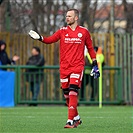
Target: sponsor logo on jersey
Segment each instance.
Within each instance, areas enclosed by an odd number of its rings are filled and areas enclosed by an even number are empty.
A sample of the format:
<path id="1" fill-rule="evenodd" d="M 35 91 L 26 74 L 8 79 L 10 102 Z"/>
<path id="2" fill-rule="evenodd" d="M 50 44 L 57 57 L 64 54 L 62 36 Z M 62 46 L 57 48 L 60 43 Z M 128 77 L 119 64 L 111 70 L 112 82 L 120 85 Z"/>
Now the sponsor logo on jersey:
<path id="1" fill-rule="evenodd" d="M 79 38 L 65 38 L 65 43 L 81 43 L 82 40 Z"/>
<path id="2" fill-rule="evenodd" d="M 66 41 L 81 41 L 81 39 L 79 38 L 65 38 Z"/>

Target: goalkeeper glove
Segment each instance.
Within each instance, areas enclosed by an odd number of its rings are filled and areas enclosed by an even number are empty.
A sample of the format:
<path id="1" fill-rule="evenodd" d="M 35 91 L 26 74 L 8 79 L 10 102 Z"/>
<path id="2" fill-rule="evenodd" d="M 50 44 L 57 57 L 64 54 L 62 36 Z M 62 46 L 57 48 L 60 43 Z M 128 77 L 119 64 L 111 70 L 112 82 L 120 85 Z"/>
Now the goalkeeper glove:
<path id="1" fill-rule="evenodd" d="M 95 59 L 92 64 L 93 67 L 90 74 L 92 76 L 94 76 L 94 80 L 95 79 L 100 77 L 100 73 L 98 68 L 97 61 Z"/>
<path id="2" fill-rule="evenodd" d="M 39 34 L 36 32 L 32 30 L 30 30 L 29 34 L 31 38 L 41 41 L 43 40 L 43 37 Z"/>

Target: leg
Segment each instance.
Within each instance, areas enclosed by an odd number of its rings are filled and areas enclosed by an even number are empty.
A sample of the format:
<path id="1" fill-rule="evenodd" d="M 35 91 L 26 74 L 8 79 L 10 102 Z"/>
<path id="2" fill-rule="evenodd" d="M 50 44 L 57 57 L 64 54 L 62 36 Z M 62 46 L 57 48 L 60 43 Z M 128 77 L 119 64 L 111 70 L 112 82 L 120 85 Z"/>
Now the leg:
<path id="1" fill-rule="evenodd" d="M 34 82 L 30 82 L 30 89 L 32 93 L 32 100 L 34 100 L 35 91 L 34 90 L 34 86 L 35 88 Z M 32 103 L 30 104 L 28 105 L 30 106 L 36 106 L 36 104 Z"/>
<path id="2" fill-rule="evenodd" d="M 66 100 L 66 105 L 69 106 L 69 88 L 64 88 L 66 89 L 63 89 L 64 96 Z"/>
<path id="3" fill-rule="evenodd" d="M 64 128 L 72 128 L 77 127 L 74 123 L 73 118 L 74 120 L 74 117 L 78 115 L 77 107 L 78 99 L 77 101 L 78 97 L 77 99 L 78 95 L 77 90 L 75 92 L 75 88 L 71 88 L 70 86 L 68 93 L 69 91 L 68 95 L 69 93 L 68 97 L 69 96 L 68 113 L 68 119 L 66 124 Z"/>
<path id="4" fill-rule="evenodd" d="M 69 98 L 68 114 L 68 118 L 67 123 L 65 126 L 65 128 L 72 128 L 76 127 L 83 122 L 80 120 L 80 115 L 79 117 L 77 108 L 78 100 L 78 90 L 79 88 L 75 85 L 70 85 Z"/>
<path id="5" fill-rule="evenodd" d="M 40 85 L 37 81 L 35 84 L 34 82 L 34 93 L 33 100 L 37 100 L 38 95 L 40 90 Z"/>
<path id="6" fill-rule="evenodd" d="M 63 91 L 65 99 L 66 99 L 66 104 L 68 107 L 69 110 L 69 102 L 70 104 L 69 99 L 69 78 L 67 76 L 61 75 L 61 80 L 60 78 L 61 84 L 62 87 L 61 87 Z M 70 121 L 68 122 L 67 120 L 67 124 L 63 127 L 66 128 L 73 128 L 76 126 L 73 125 L 73 121 L 72 119 L 70 123 Z"/>
<path id="7" fill-rule="evenodd" d="M 75 74 L 73 73 L 67 76 L 61 75 L 61 83 L 62 89 L 64 90 L 68 90 L 66 91 L 64 91 L 64 96 L 65 96 L 68 107 L 68 119 L 66 125 L 65 124 L 64 128 L 72 128 L 77 127 L 76 125 L 78 124 L 74 124 L 74 117 L 75 119 L 80 118 L 78 114 L 77 106 L 78 102 L 78 91 L 79 87 L 81 84 L 82 76 L 82 72 L 78 74 Z M 67 89 L 64 89 L 62 88 L 66 88 Z"/>
<path id="8" fill-rule="evenodd" d="M 65 128 L 69 128 L 73 125 L 75 127 L 77 127 L 80 123 L 81 125 L 80 115 L 79 117 L 77 108 L 78 102 L 78 91 L 81 85 L 82 78 L 82 74 L 84 73 L 81 72 L 79 73 L 73 73 L 70 75 L 70 79 L 69 94 L 69 101 L 68 114 L 68 118 L 67 123 L 65 127 Z"/>
<path id="9" fill-rule="evenodd" d="M 32 98 L 33 100 L 34 92 L 34 83 L 32 82 L 30 82 L 30 89 L 32 94 Z"/>
<path id="10" fill-rule="evenodd" d="M 71 83 L 70 87 L 69 91 L 70 89 L 69 94 L 69 103 L 68 114 L 68 118 L 69 120 L 73 120 L 76 115 L 77 117 L 78 113 L 77 109 L 78 101 L 78 86 L 74 85 L 73 86 Z"/>

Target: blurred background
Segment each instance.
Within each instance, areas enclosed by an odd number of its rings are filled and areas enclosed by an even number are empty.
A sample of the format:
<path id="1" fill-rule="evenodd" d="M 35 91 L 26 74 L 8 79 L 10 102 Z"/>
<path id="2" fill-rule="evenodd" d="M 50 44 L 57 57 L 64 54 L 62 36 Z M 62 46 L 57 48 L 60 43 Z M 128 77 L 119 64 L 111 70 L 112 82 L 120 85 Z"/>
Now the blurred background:
<path id="1" fill-rule="evenodd" d="M 34 29 L 40 33 L 47 34 L 51 34 L 55 31 L 61 27 L 65 25 L 65 13 L 67 9 L 72 8 L 77 8 L 80 12 L 80 24 L 83 25 L 88 28 L 90 32 L 94 33 L 95 32 L 105 32 L 110 33 L 108 32 L 119 33 L 127 33 L 125 32 L 132 33 L 133 31 L 133 16 L 132 12 L 133 6 L 133 1 L 131 0 L 37 0 L 39 1 L 31 0 L 0 0 L 0 31 L 5 32 L 3 31 L 8 31 L 12 33 L 27 33 L 30 29 Z"/>
<path id="2" fill-rule="evenodd" d="M 103 99 L 106 102 L 115 102 L 121 104 L 133 104 L 133 1 L 131 0 L 0 0 L 0 40 L 4 40 L 7 45 L 7 51 L 10 57 L 16 54 L 20 56 L 20 59 L 17 63 L 17 65 L 25 65 L 27 60 L 30 55 L 32 46 L 36 45 L 40 47 L 41 51 L 44 56 L 46 60 L 46 65 L 54 66 L 59 65 L 59 42 L 55 43 L 57 45 L 51 45 L 47 46 L 40 42 L 32 40 L 27 34 L 32 29 L 43 35 L 48 36 L 52 34 L 61 27 L 66 25 L 65 20 L 65 14 L 68 8 L 77 8 L 80 12 L 80 25 L 85 26 L 90 32 L 92 36 L 94 46 L 98 46 L 102 47 L 103 52 L 105 60 L 105 67 L 103 73 Z M 48 99 L 53 99 L 62 100 L 62 96 L 59 88 L 59 84 L 57 81 L 58 74 L 58 69 L 51 72 L 55 75 L 51 77 L 52 85 L 50 85 L 50 93 L 48 90 Z M 16 88 L 23 88 L 21 85 Z M 44 96 L 40 96 L 41 101 Z M 51 83 L 48 80 L 47 84 Z M 19 95 L 24 95 L 23 92 Z M 55 94 L 55 88 L 57 89 Z M 86 96 L 86 101 L 88 102 Z M 98 95 L 97 98 L 98 101 Z"/>

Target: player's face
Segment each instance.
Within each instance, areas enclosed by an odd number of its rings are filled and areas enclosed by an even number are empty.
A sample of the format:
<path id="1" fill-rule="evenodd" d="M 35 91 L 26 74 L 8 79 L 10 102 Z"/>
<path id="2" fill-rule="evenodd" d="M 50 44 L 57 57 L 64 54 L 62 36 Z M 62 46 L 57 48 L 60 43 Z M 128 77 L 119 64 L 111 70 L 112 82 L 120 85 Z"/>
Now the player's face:
<path id="1" fill-rule="evenodd" d="M 66 15 L 66 19 L 67 25 L 71 25 L 70 26 L 76 22 L 78 18 L 77 17 L 74 12 L 75 11 L 68 11 Z"/>

